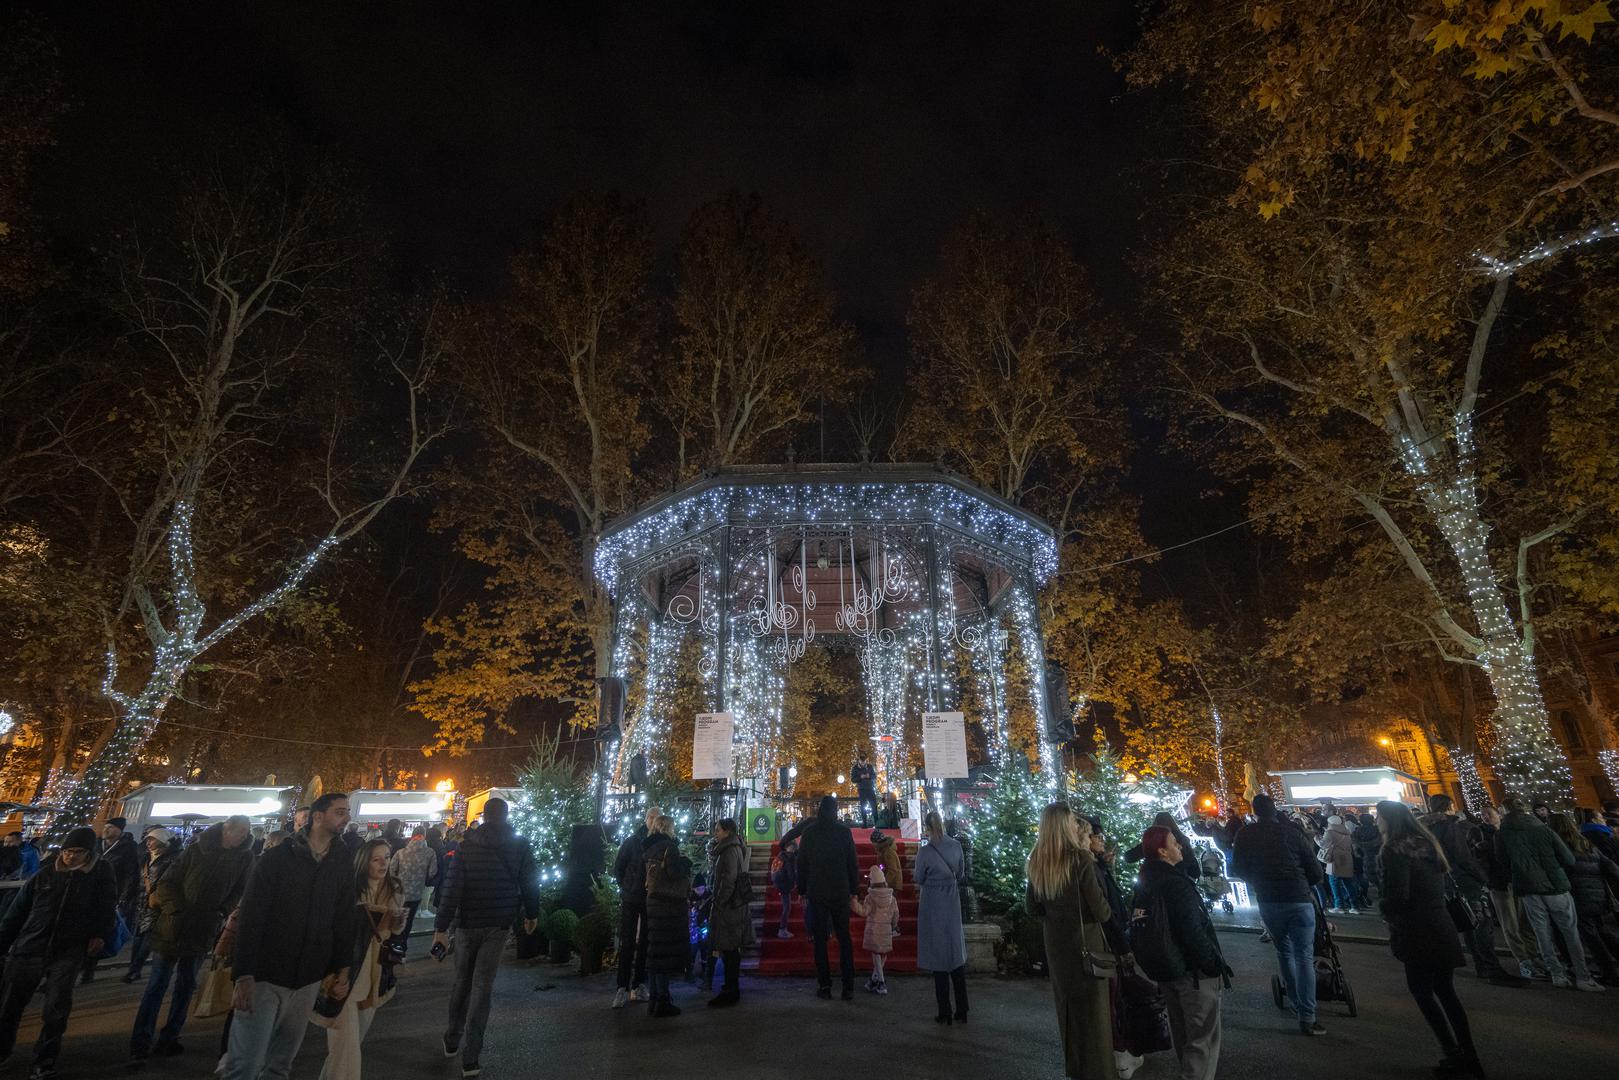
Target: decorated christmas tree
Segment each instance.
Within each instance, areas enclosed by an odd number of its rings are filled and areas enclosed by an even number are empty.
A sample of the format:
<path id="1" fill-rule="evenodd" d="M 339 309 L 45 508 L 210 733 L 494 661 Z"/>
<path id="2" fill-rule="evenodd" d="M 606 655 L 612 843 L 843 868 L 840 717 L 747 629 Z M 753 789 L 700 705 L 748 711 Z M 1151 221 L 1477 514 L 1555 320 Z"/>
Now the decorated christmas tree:
<path id="1" fill-rule="evenodd" d="M 1049 795 L 1044 786 L 1025 768 L 1010 763 L 993 777 L 994 787 L 974 810 L 964 816 L 972 846 L 972 883 L 987 914 L 1003 912 L 1022 901 L 1026 883 L 1026 862 L 1035 842 L 1040 814 L 1049 801 Z"/>
<path id="2" fill-rule="evenodd" d="M 1070 804 L 1083 815 L 1100 821 L 1109 839 L 1126 849 L 1135 845 L 1158 813 L 1168 811 L 1179 820 L 1183 818 L 1188 792 L 1166 777 L 1145 773 L 1138 775 L 1124 768 L 1109 748 L 1102 744 L 1089 757 L 1093 767 L 1087 772 L 1073 772 L 1069 777 Z"/>
<path id="3" fill-rule="evenodd" d="M 553 739 L 538 739 L 527 763 L 519 772 L 519 783 L 522 793 L 511 807 L 511 820 L 518 834 L 530 841 L 542 881 L 554 882 L 562 880 L 565 860 L 574 825 L 594 820 L 595 813 L 587 772 L 570 760 L 559 756 L 560 729 Z"/>

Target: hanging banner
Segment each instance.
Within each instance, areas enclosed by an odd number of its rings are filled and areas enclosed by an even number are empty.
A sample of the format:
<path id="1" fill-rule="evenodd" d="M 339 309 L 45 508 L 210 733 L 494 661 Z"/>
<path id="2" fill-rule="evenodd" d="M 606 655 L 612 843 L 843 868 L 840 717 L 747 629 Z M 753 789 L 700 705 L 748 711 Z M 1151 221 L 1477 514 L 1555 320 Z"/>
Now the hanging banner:
<path id="1" fill-rule="evenodd" d="M 713 779 L 729 779 L 732 772 L 733 755 L 732 751 L 734 722 L 730 712 L 697 713 L 693 749 L 692 776 L 694 780 Z"/>
<path id="2" fill-rule="evenodd" d="M 934 712 L 922 714 L 922 726 L 925 774 L 929 780 L 957 778 L 965 778 L 969 776 L 963 712 Z"/>

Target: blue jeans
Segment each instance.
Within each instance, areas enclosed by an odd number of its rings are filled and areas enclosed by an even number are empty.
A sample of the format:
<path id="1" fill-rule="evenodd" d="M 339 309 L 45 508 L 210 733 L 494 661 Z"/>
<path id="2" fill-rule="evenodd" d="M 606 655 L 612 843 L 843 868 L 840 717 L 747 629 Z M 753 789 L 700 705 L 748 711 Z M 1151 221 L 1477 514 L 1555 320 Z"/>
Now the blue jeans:
<path id="1" fill-rule="evenodd" d="M 1329 875 L 1328 879 L 1330 884 L 1333 898 L 1333 906 L 1340 909 L 1349 909 L 1357 907 L 1353 883 L 1353 879 L 1333 875 Z"/>
<path id="2" fill-rule="evenodd" d="M 1315 906 L 1307 902 L 1260 902 L 1258 906 L 1262 922 L 1272 938 L 1278 957 L 1281 976 L 1300 1023 L 1313 1023 L 1316 1018 L 1316 985 L 1314 961 L 1314 945 L 1316 925 Z"/>
<path id="3" fill-rule="evenodd" d="M 163 1000 L 173 979 L 174 991 L 167 1022 L 157 1040 L 161 1045 L 177 1042 L 183 1028 L 190 1002 L 196 989 L 200 958 L 173 959 L 155 952 L 150 956 L 151 972 L 139 1004 L 131 1037 L 132 1052 L 145 1053 L 151 1049 Z"/>

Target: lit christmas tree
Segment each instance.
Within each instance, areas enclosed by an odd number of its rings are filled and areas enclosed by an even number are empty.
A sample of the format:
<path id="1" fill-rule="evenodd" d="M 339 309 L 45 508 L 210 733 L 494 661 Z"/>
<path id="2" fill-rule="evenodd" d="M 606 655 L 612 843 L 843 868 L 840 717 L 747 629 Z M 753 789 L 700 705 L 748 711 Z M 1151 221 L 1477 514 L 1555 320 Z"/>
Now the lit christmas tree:
<path id="1" fill-rule="evenodd" d="M 1107 836 L 1123 848 L 1133 847 L 1158 813 L 1168 811 L 1181 821 L 1189 792 L 1165 777 L 1154 775 L 1136 776 L 1122 767 L 1117 758 L 1106 746 L 1100 746 L 1090 757 L 1094 767 L 1087 773 L 1070 773 L 1068 803 L 1082 814 L 1100 821 Z"/>
<path id="2" fill-rule="evenodd" d="M 510 816 L 517 833 L 529 841 L 543 882 L 560 882 L 565 874 L 565 861 L 574 825 L 594 820 L 596 812 L 590 793 L 588 772 L 570 760 L 559 757 L 560 729 L 554 738 L 538 740 L 528 762 L 519 773 L 519 783 L 522 793 L 510 807 Z"/>
<path id="3" fill-rule="evenodd" d="M 978 807 L 964 817 L 972 845 L 972 883 L 985 910 L 991 913 L 1004 911 L 1022 901 L 1027 878 L 1026 864 L 1037 834 L 1040 814 L 1049 801 L 1049 791 L 1025 768 L 1012 763 L 994 776 L 995 786 Z"/>

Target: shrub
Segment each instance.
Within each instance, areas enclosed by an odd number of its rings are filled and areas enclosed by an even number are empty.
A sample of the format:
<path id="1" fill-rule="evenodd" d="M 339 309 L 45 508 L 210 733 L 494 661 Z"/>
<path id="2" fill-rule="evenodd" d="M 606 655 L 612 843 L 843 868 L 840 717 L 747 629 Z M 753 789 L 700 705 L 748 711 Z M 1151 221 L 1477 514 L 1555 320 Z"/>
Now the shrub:
<path id="1" fill-rule="evenodd" d="M 560 942 L 573 947 L 575 941 L 575 934 L 581 918 L 573 912 L 563 907 L 551 912 L 545 921 L 545 931 L 547 939 L 552 942 Z"/>

